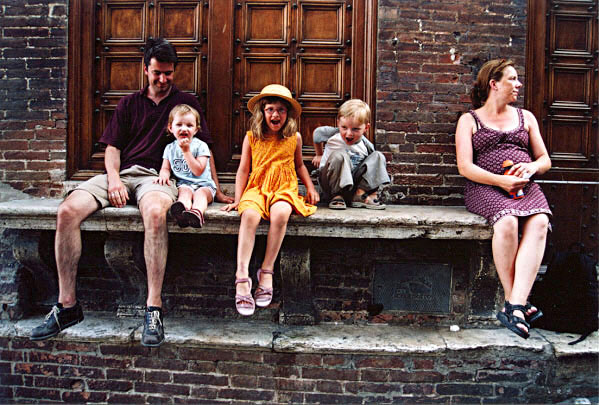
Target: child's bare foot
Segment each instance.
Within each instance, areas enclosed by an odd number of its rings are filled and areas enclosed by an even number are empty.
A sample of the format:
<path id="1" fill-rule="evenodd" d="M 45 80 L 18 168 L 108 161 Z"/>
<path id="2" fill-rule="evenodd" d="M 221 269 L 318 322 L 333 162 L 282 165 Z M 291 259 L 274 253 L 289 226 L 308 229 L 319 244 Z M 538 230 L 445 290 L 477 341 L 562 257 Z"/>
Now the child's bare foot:
<path id="1" fill-rule="evenodd" d="M 254 298 L 257 306 L 262 307 L 267 307 L 271 303 L 273 294 L 273 289 L 272 287 L 273 283 L 272 279 L 273 271 L 265 269 L 259 269 L 257 276 L 259 284 L 254 294 Z"/>

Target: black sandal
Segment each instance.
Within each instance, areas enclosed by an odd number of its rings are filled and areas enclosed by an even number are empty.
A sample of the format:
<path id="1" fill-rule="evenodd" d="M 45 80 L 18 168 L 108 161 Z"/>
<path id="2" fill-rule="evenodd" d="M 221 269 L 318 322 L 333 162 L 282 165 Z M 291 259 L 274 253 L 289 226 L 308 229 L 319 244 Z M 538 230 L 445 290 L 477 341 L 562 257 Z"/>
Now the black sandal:
<path id="1" fill-rule="evenodd" d="M 503 326 L 504 326 L 521 337 L 525 339 L 529 338 L 530 335 L 529 332 L 522 329 L 517 325 L 520 324 L 524 326 L 530 331 L 530 326 L 526 320 L 520 317 L 513 314 L 514 310 L 519 310 L 526 314 L 526 307 L 523 305 L 513 305 L 507 301 L 505 303 L 505 312 L 499 311 L 496 316 Z"/>
<path id="2" fill-rule="evenodd" d="M 537 320 L 543 316 L 543 312 L 537 307 L 535 307 L 536 309 L 537 310 L 530 315 L 527 315 L 529 311 L 533 308 L 533 305 L 529 302 L 527 302 L 525 306 L 526 311 L 525 313 L 524 311 L 527 322 L 531 323 Z"/>

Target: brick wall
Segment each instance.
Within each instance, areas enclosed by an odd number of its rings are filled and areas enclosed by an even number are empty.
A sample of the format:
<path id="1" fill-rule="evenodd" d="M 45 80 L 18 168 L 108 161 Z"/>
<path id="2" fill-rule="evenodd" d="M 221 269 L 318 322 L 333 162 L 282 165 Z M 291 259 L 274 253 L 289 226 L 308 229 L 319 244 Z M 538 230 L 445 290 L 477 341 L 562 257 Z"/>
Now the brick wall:
<path id="1" fill-rule="evenodd" d="M 0 7 L 0 181 L 33 195 L 54 196 L 61 192 L 66 168 L 66 128 L 67 12 L 67 0 L 3 0 Z"/>
<path id="2" fill-rule="evenodd" d="M 479 67 L 487 60 L 500 57 L 514 59 L 521 77 L 523 73 L 526 33 L 526 0 L 474 1 L 455 0 L 431 1 L 407 0 L 379 0 L 379 14 L 376 131 L 377 148 L 385 153 L 389 162 L 388 168 L 392 178 L 392 185 L 386 189 L 386 198 L 404 204 L 463 205 L 462 192 L 464 181 L 458 174 L 455 155 L 454 132 L 458 116 L 470 108 L 468 94 Z"/>
<path id="3" fill-rule="evenodd" d="M 457 116 L 468 109 L 468 93 L 473 74 L 484 61 L 496 57 L 509 57 L 515 60 L 522 75 L 524 66 L 526 9 L 526 0 L 475 1 L 455 0 L 420 1 L 416 0 L 379 0 L 376 140 L 377 146 L 388 158 L 392 184 L 385 192 L 388 201 L 410 204 L 461 205 L 463 179 L 457 175 L 453 135 Z M 33 195 L 54 196 L 60 193 L 66 172 L 66 108 L 67 0 L 4 0 L 0 6 L 0 156 L 0 181 Z"/>
<path id="4" fill-rule="evenodd" d="M 556 358 L 552 354 L 516 349 L 482 349 L 423 355 L 296 354 L 259 350 L 224 349 L 165 344 L 159 349 L 144 348 L 138 344 L 52 340 L 44 342 L 34 342 L 21 338 L 0 338 L 0 399 L 31 403 L 54 401 L 97 403 L 162 403 L 169 404 L 230 403 L 243 404 L 266 403 L 325 403 L 329 404 L 372 403 L 552 403 L 575 397 L 596 397 L 597 357 L 592 355 L 583 357 L 567 356 Z"/>

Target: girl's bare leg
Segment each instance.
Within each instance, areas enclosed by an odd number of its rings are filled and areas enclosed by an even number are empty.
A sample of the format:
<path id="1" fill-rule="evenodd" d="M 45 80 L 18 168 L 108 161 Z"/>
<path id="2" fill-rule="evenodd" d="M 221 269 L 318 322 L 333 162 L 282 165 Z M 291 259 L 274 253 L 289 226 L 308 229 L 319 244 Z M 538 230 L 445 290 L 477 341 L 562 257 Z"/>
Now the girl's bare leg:
<path id="1" fill-rule="evenodd" d="M 270 209 L 270 225 L 267 237 L 267 242 L 264 260 L 261 268 L 267 270 L 273 270 L 276 259 L 279 253 L 280 248 L 285 235 L 288 221 L 293 209 L 289 203 L 282 201 L 278 201 L 273 204 Z M 260 285 L 267 288 L 272 288 L 272 274 L 261 273 Z"/>
<path id="2" fill-rule="evenodd" d="M 242 212 L 238 238 L 237 263 L 236 279 L 249 278 L 249 264 L 254 246 L 256 230 L 261 220 L 260 214 L 255 210 L 251 209 L 247 209 Z M 249 283 L 239 283 L 236 287 L 236 293 L 240 295 L 250 295 L 251 292 Z"/>

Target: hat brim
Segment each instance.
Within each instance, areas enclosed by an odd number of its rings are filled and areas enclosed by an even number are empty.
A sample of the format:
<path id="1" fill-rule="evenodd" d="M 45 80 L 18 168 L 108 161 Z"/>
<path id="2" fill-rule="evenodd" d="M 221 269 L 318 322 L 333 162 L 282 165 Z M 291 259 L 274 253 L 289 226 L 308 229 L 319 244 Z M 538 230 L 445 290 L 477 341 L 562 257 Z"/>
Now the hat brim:
<path id="1" fill-rule="evenodd" d="M 290 103 L 292 110 L 289 115 L 294 118 L 298 118 L 301 115 L 302 109 L 301 105 L 295 99 L 282 95 L 278 93 L 260 93 L 250 99 L 247 103 L 247 107 L 250 112 L 252 112 L 257 102 L 264 98 L 269 97 L 275 97 L 283 99 Z"/>

